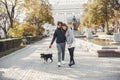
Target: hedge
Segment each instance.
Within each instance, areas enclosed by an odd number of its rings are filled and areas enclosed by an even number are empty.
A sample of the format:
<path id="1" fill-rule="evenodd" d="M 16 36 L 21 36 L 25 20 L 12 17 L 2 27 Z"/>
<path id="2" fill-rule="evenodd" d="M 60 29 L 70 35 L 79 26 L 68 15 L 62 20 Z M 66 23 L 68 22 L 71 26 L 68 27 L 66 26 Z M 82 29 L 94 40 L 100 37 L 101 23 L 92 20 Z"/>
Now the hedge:
<path id="1" fill-rule="evenodd" d="M 19 47 L 21 44 L 22 40 L 21 39 L 13 38 L 12 39 L 8 39 L 0 40 L 0 52 L 1 52 L 12 49 L 12 48 Z"/>
<path id="2" fill-rule="evenodd" d="M 20 39 L 16 38 L 11 38 L 13 39 L 6 39 L 0 40 L 0 52 L 3 52 L 14 48 L 22 46 L 21 45 L 22 42 L 23 44 L 22 39 L 18 38 Z M 43 38 L 45 37 L 41 36 L 36 37 L 28 36 L 26 37 L 26 38 L 30 43 L 38 41 L 42 39 Z"/>
<path id="3" fill-rule="evenodd" d="M 29 36 L 25 38 L 31 42 L 37 41 L 42 39 L 42 36 L 34 37 L 33 36 Z"/>
<path id="4" fill-rule="evenodd" d="M 43 38 L 45 38 L 45 36 L 39 36 L 35 37 L 31 36 L 26 36 L 28 37 L 24 37 L 22 40 L 24 45 L 33 43 L 42 39 Z"/>

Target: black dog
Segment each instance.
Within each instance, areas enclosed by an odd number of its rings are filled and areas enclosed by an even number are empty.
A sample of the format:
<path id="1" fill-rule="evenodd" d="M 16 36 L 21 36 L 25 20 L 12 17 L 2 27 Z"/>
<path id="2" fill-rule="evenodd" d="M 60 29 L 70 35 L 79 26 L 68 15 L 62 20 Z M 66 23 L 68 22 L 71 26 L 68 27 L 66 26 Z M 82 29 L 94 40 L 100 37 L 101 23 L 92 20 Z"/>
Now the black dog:
<path id="1" fill-rule="evenodd" d="M 44 62 L 47 62 L 49 58 L 51 61 L 52 63 L 53 61 L 52 56 L 53 58 L 52 54 L 47 54 L 41 53 L 43 54 L 39 54 L 42 56 L 40 57 L 44 59 Z"/>

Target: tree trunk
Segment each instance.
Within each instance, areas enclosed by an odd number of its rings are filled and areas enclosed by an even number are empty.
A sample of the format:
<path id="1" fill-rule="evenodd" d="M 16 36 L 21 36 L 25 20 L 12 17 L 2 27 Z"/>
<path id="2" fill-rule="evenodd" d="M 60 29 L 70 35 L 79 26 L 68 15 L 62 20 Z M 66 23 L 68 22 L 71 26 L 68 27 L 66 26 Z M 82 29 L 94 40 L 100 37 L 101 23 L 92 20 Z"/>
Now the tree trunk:
<path id="1" fill-rule="evenodd" d="M 8 38 L 7 32 L 6 28 L 2 28 L 3 32 L 4 32 L 5 38 Z"/>
<path id="2" fill-rule="evenodd" d="M 102 24 L 103 30 L 104 33 L 105 31 L 105 26 L 106 25 Z"/>
<path id="3" fill-rule="evenodd" d="M 109 33 L 109 30 L 108 21 L 106 21 L 106 26 L 105 24 L 106 29 L 106 33 Z"/>
<path id="4" fill-rule="evenodd" d="M 4 31 L 5 38 L 8 38 L 7 31 Z"/>
<path id="5" fill-rule="evenodd" d="M 15 11 L 15 9 L 16 5 L 13 5 L 10 13 L 8 6 L 8 5 L 6 0 L 5 0 L 5 4 L 4 4 L 9 18 L 10 23 L 10 27 L 13 28 L 13 22 Z"/>
<path id="6" fill-rule="evenodd" d="M 105 14 L 105 18 L 106 22 L 105 21 L 106 33 L 110 32 L 109 31 L 108 20 L 108 4 L 105 4 L 106 10 Z"/>

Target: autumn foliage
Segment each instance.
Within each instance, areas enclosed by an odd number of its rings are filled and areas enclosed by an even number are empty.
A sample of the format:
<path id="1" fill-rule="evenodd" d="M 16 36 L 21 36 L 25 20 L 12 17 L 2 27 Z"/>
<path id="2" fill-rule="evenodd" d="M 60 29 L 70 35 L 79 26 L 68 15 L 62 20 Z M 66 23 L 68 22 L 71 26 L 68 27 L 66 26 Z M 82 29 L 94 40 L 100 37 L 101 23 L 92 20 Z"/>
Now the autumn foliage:
<path id="1" fill-rule="evenodd" d="M 34 36 L 36 35 L 36 26 L 29 23 L 18 23 L 20 24 L 16 23 L 16 26 L 14 28 L 10 28 L 8 32 L 11 36 L 12 37 L 21 37 L 25 35 L 29 35 Z"/>
<path id="2" fill-rule="evenodd" d="M 24 34 L 31 34 L 33 36 L 37 35 L 36 34 L 36 26 L 32 24 L 28 23 L 25 23 L 23 24 Z"/>
<path id="3" fill-rule="evenodd" d="M 91 3 L 85 4 L 84 7 L 85 7 L 84 14 L 82 18 L 82 24 L 88 27 L 91 27 L 92 26 L 96 28 L 97 27 L 101 25 L 104 27 L 103 25 L 107 25 L 107 30 L 110 30 L 108 28 L 109 24 L 113 24 L 113 23 L 117 22 L 120 17 L 119 18 L 120 14 L 119 15 L 120 11 L 120 3 L 118 3 L 118 0 L 95 0 Z"/>
<path id="4" fill-rule="evenodd" d="M 41 27 L 41 25 L 47 22 L 51 23 L 52 25 L 53 23 L 53 19 L 51 10 L 51 6 L 47 0 L 0 0 L 0 6 L 1 4 L 0 9 L 0 19 L 3 19 L 4 21 L 4 17 L 6 17 L 6 20 L 4 22 L 6 21 L 6 24 L 5 23 L 1 23 L 7 25 L 9 26 L 3 26 L 1 27 L 6 35 L 6 36 L 17 37 L 22 37 L 23 35 L 27 35 L 29 34 L 33 36 L 38 36 L 42 35 L 43 30 L 44 31 L 43 27 Z M 25 15 L 26 13 L 24 21 L 21 23 L 19 20 L 22 18 L 18 16 L 24 13 Z M 6 15 L 2 17 L 1 16 L 2 14 L 3 16 L 4 14 Z"/>

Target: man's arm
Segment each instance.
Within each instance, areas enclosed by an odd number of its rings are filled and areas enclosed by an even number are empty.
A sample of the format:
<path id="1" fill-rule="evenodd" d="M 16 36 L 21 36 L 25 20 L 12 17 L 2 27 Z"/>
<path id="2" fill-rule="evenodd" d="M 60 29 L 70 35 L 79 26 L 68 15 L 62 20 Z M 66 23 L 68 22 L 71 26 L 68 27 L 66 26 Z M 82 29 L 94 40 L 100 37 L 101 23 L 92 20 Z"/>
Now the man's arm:
<path id="1" fill-rule="evenodd" d="M 51 46 L 53 44 L 57 36 L 56 31 L 55 31 L 52 39 Z"/>

